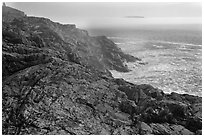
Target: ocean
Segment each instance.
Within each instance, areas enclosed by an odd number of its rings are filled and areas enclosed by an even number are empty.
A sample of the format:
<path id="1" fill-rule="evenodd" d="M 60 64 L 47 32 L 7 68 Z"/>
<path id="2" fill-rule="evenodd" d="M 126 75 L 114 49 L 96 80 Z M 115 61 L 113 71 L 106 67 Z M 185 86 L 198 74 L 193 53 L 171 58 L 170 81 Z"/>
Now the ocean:
<path id="1" fill-rule="evenodd" d="M 93 29 L 89 29 L 90 35 L 104 35 L 106 36 L 116 43 L 118 47 L 122 49 L 123 52 L 130 54 L 143 60 L 139 61 L 130 63 L 127 62 L 126 64 L 131 71 L 126 73 L 118 72 L 114 70 L 111 70 L 112 75 L 116 78 L 122 78 L 130 82 L 137 84 L 150 84 L 153 86 L 163 90 L 166 94 L 167 93 L 175 92 L 183 94 L 189 94 L 193 95 L 202 96 L 202 29 L 198 27 L 191 27 L 179 25 L 179 26 L 167 27 L 169 26 L 154 27 L 150 26 L 144 27 L 138 27 L 133 29 L 127 28 L 109 29 L 111 28 Z"/>

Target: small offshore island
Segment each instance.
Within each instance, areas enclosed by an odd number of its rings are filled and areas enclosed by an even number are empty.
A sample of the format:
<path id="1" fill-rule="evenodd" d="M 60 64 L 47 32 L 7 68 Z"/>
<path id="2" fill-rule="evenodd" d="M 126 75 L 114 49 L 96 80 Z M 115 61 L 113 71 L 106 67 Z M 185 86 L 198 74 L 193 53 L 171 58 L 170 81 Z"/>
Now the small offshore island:
<path id="1" fill-rule="evenodd" d="M 170 135 L 174 134 L 179 135 L 187 135 L 202 134 L 202 98 L 197 96 L 176 93 L 166 94 L 161 90 L 156 87 L 146 84 L 137 85 L 126 81 L 122 79 L 117 79 L 112 76 L 109 70 L 115 70 L 121 72 L 126 72 L 130 71 L 124 64 L 124 62 L 133 62 L 142 61 L 139 58 L 123 53 L 121 49 L 113 42 L 105 36 L 90 37 L 87 31 L 79 29 L 74 25 L 65 25 L 54 22 L 46 18 L 32 17 L 19 10 L 3 5 L 2 10 L 2 111 L 2 133 L 5 135 L 60 135 L 64 134 L 71 135 L 97 135 L 101 134 L 112 135 L 135 135 L 139 134 Z"/>

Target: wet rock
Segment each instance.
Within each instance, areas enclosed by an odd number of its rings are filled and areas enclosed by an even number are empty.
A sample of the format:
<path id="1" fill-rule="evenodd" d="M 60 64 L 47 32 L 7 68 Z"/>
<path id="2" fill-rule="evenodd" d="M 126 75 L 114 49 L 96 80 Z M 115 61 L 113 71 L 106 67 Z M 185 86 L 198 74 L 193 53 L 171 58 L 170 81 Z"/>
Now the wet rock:
<path id="1" fill-rule="evenodd" d="M 187 128 L 193 132 L 196 132 L 198 130 L 202 130 L 202 119 L 201 119 L 197 117 L 191 117 L 187 119 L 186 122 L 186 128 Z"/>
<path id="2" fill-rule="evenodd" d="M 162 100 L 164 95 L 163 91 L 158 89 L 154 89 L 149 91 L 149 97 L 150 95 L 153 99 L 154 98 L 158 100 Z"/>
<path id="3" fill-rule="evenodd" d="M 169 98 L 176 101 L 182 102 L 184 99 L 180 94 L 173 92 L 169 95 L 168 96 Z"/>
<path id="4" fill-rule="evenodd" d="M 202 98 L 197 96 L 190 95 L 186 94 L 185 94 L 183 95 L 182 95 L 185 99 L 187 101 L 191 104 L 201 103 L 202 102 Z"/>
<path id="5" fill-rule="evenodd" d="M 188 105 L 185 104 L 180 102 L 168 101 L 163 101 L 162 104 L 167 106 L 170 111 L 174 116 L 175 117 L 185 118 L 188 114 L 187 109 L 188 111 Z"/>
<path id="6" fill-rule="evenodd" d="M 196 135 L 202 135 L 202 130 L 197 130 L 196 133 Z"/>
<path id="7" fill-rule="evenodd" d="M 172 113 L 167 110 L 162 110 L 159 108 L 155 109 L 149 108 L 145 110 L 141 115 L 141 118 L 146 122 L 150 122 L 148 123 L 155 122 L 161 123 L 165 122 L 174 123 L 175 119 L 172 114 Z"/>
<path id="8" fill-rule="evenodd" d="M 189 114 L 188 109 L 188 105 L 184 104 L 180 102 L 168 101 L 157 101 L 153 100 L 147 103 L 146 104 L 144 108 L 144 105 L 141 111 L 142 116 L 143 120 L 147 122 L 160 123 L 166 122 L 170 123 L 174 123 L 180 121 L 185 120 L 185 118 L 187 118 Z"/>
<path id="9" fill-rule="evenodd" d="M 113 69 L 124 72 L 128 72 L 128 68 L 122 63 L 125 61 L 134 61 L 139 59 L 123 53 L 114 43 L 104 36 L 100 37 L 90 37 L 86 31 L 78 29 L 75 25 L 62 25 L 45 18 L 27 17 L 23 13 L 7 7 L 4 7 L 2 27 L 2 67 L 3 71 L 2 92 L 2 133 L 10 135 L 19 134 L 23 135 L 30 134 L 49 134 L 53 135 L 66 134 L 70 135 L 109 134 L 193 134 L 192 131 L 199 135 L 202 131 L 202 98 L 189 95 L 182 95 L 174 93 L 169 95 L 162 93 L 164 92 L 147 84 L 137 85 L 133 84 L 122 79 L 114 79 L 108 69 Z M 8 13 L 9 9 L 13 12 Z"/>
<path id="10" fill-rule="evenodd" d="M 153 87 L 153 86 L 146 84 L 143 84 L 136 86 L 143 91 L 146 95 L 156 99 L 158 100 L 162 100 L 164 96 L 164 92 L 161 90 Z"/>
<path id="11" fill-rule="evenodd" d="M 120 86 L 126 86 L 124 85 L 128 86 L 127 85 L 131 87 L 132 86 L 134 86 L 134 84 L 126 81 L 123 79 L 118 78 L 114 79 L 115 83 Z"/>
<path id="12" fill-rule="evenodd" d="M 168 100 L 172 100 L 181 102 L 190 104 L 194 104 L 201 103 L 202 102 L 202 98 L 201 97 L 185 94 L 180 94 L 173 92 L 170 94 L 165 95 Z"/>

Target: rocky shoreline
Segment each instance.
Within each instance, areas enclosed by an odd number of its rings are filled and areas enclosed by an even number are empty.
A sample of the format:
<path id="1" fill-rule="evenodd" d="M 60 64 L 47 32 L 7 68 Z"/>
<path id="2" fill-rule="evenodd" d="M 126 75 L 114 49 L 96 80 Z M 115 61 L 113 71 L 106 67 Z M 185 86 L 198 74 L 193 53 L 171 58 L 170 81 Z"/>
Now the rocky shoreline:
<path id="1" fill-rule="evenodd" d="M 123 53 L 113 42 L 104 36 L 100 37 L 90 37 L 86 31 L 78 29 L 72 25 L 64 25 L 50 21 L 49 19 L 26 16 L 23 12 L 17 10 L 9 7 L 3 6 L 2 41 L 2 64 L 3 68 L 2 95 L 2 133 L 5 135 L 60 135 L 64 134 L 69 135 L 97 135 L 101 134 L 114 135 L 127 135 L 144 134 L 167 135 L 171 134 L 186 135 L 202 134 L 202 98 L 195 96 L 185 94 L 181 95 L 176 93 L 166 94 L 161 90 L 146 84 L 139 85 L 133 84 L 122 79 L 115 79 L 108 70 L 112 69 L 124 72 L 130 71 L 124 64 L 125 61 L 136 61 L 140 59 Z"/>

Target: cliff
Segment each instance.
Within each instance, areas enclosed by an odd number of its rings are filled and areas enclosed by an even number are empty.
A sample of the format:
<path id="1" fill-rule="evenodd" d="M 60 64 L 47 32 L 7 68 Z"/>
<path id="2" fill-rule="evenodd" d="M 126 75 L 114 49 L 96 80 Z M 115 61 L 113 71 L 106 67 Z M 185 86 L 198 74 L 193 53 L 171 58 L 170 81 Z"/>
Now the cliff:
<path id="1" fill-rule="evenodd" d="M 71 55 L 64 56 L 63 59 L 69 59 L 74 58 L 75 62 L 77 61 L 79 63 L 92 66 L 103 71 L 107 71 L 107 69 L 114 69 L 120 71 L 125 72 L 129 71 L 127 67 L 124 64 L 125 61 L 135 61 L 138 59 L 132 56 L 124 54 L 116 45 L 105 37 L 97 37 L 97 38 L 89 36 L 87 31 L 76 28 L 76 26 L 72 24 L 68 24 L 64 25 L 50 21 L 49 19 L 43 18 L 32 17 L 28 17 L 22 12 L 15 9 L 9 7 L 3 6 L 3 24 L 4 22 L 3 28 L 4 34 L 9 35 L 9 33 L 12 33 L 12 30 L 8 30 L 9 23 L 13 30 L 15 27 L 15 36 L 6 36 L 11 38 L 17 36 L 15 37 L 19 37 L 19 40 L 23 41 L 17 44 L 24 44 L 33 46 L 32 44 L 36 45 L 35 47 L 40 45 L 48 49 L 53 49 L 55 46 L 55 51 L 61 52 L 62 49 L 65 52 L 70 52 Z M 108 48 L 113 50 L 110 55 L 108 49 Z M 50 39 L 49 35 L 52 35 L 52 39 Z"/>
<path id="2" fill-rule="evenodd" d="M 2 20 L 3 22 L 6 21 L 11 21 L 15 18 L 21 18 L 27 15 L 23 12 L 13 8 L 7 6 L 6 7 L 5 2 L 2 7 L 2 16 L 3 16 Z"/>
<path id="3" fill-rule="evenodd" d="M 3 78 L 2 85 L 2 134 L 47 134 L 69 134 L 73 135 L 88 134 L 182 134 L 202 134 L 202 99 L 198 97 L 173 93 L 169 95 L 160 90 L 149 85 L 136 85 L 127 82 L 121 79 L 114 79 L 108 70 L 113 69 L 125 72 L 129 69 L 123 65 L 124 61 L 134 61 L 139 60 L 132 56 L 125 54 L 110 40 L 104 36 L 94 37 L 90 37 L 87 31 L 78 29 L 75 25 L 64 25 L 53 22 L 45 18 L 31 17 L 27 16 L 22 12 L 9 7 L 3 7 L 2 38 L 2 74 Z"/>

